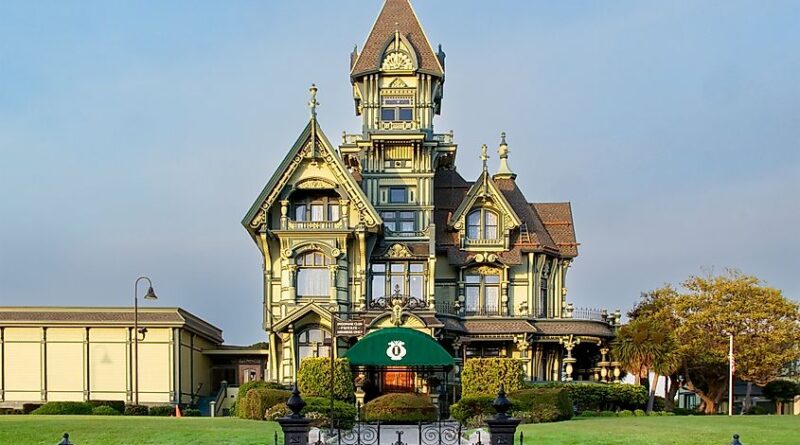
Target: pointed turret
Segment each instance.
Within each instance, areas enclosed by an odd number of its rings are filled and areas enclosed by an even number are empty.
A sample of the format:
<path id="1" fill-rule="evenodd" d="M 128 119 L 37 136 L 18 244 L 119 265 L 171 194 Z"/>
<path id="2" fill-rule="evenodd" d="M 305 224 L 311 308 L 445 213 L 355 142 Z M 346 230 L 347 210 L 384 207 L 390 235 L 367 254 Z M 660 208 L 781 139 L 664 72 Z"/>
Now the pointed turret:
<path id="1" fill-rule="evenodd" d="M 498 148 L 498 152 L 500 161 L 499 167 L 497 173 L 492 178 L 499 179 L 515 179 L 517 175 L 510 168 L 508 164 L 508 157 L 509 149 L 506 140 L 506 134 L 504 131 L 501 135 L 501 140 L 500 144 Z"/>

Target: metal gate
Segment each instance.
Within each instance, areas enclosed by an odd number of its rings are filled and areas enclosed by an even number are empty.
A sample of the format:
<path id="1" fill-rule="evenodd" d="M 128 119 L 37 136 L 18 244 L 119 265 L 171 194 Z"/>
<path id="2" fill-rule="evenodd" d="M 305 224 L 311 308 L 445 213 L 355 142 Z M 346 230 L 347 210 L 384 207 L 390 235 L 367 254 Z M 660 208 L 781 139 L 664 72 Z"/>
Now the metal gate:
<path id="1" fill-rule="evenodd" d="M 317 434 L 316 441 L 310 445 L 460 445 L 468 439 L 463 435 L 468 431 L 461 423 L 453 421 L 440 421 L 427 423 L 405 424 L 392 424 L 377 422 L 364 422 L 358 421 L 351 430 L 335 429 L 332 435 L 326 435 L 321 429 Z M 480 441 L 473 445 L 481 445 Z"/>

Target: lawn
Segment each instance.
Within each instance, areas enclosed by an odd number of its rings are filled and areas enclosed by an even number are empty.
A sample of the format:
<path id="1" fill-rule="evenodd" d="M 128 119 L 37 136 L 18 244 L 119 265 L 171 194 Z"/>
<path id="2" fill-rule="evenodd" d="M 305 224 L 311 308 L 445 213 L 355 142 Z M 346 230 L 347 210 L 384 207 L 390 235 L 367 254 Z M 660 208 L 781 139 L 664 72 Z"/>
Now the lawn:
<path id="1" fill-rule="evenodd" d="M 735 416 L 731 418 L 724 416 L 675 416 L 668 417 L 597 418 L 580 418 L 571 421 L 547 424 L 525 425 L 519 429 L 524 435 L 525 445 L 730 445 L 733 434 L 737 432 L 743 445 L 800 445 L 800 416 Z"/>
<path id="2" fill-rule="evenodd" d="M 180 445 L 199 444 L 222 445 L 274 445 L 274 433 L 281 430 L 277 423 L 251 421 L 232 418 L 193 418 L 98 416 L 29 416 L 14 415 L 0 417 L 0 445 L 53 445 L 59 442 L 64 432 L 70 433 L 70 441 L 80 445 Z M 284 441 L 279 433 L 279 444 Z"/>
<path id="3" fill-rule="evenodd" d="M 228 418 L 184 418 L 72 416 L 0 416 L 0 445 L 54 445 L 65 431 L 70 433 L 70 439 L 78 445 L 178 445 L 201 444 L 226 445 L 274 445 L 274 432 L 280 430 L 276 423 L 251 421 Z M 744 445 L 797 445 L 800 441 L 797 435 L 800 430 L 800 416 L 753 416 L 728 418 L 723 416 L 699 416 L 695 417 L 596 418 L 578 419 L 560 423 L 521 426 L 519 431 L 524 433 L 525 445 L 729 445 L 733 433 L 739 433 Z M 279 445 L 283 442 L 279 433 Z"/>

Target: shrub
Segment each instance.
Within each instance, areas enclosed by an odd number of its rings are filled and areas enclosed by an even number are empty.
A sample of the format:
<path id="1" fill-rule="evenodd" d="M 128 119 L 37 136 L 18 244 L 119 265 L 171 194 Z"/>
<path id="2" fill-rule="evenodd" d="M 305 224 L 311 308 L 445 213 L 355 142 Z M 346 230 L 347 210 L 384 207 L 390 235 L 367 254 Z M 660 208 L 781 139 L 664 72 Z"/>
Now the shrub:
<path id="1" fill-rule="evenodd" d="M 92 407 L 88 403 L 82 402 L 48 402 L 35 410 L 30 414 L 39 415 L 87 415 L 92 414 Z"/>
<path id="2" fill-rule="evenodd" d="M 633 412 L 629 410 L 622 410 L 617 413 L 618 417 L 631 417 L 633 416 Z"/>
<path id="3" fill-rule="evenodd" d="M 287 405 L 284 403 L 279 403 L 267 409 L 264 416 L 265 420 L 271 421 L 275 421 L 280 418 L 288 416 L 291 412 Z"/>
<path id="4" fill-rule="evenodd" d="M 257 387 L 249 390 L 244 397 L 237 400 L 237 416 L 240 418 L 254 420 L 262 420 L 267 409 L 279 403 L 286 403 L 291 394 L 287 391 L 283 390 L 270 389 Z"/>
<path id="5" fill-rule="evenodd" d="M 673 409 L 673 415 L 683 416 L 700 414 L 700 413 L 692 409 L 682 408 L 677 407 Z"/>
<path id="6" fill-rule="evenodd" d="M 648 414 L 643 410 L 639 409 L 635 409 L 637 410 L 634 410 L 634 415 L 638 417 L 645 416 Z"/>
<path id="7" fill-rule="evenodd" d="M 363 417 L 365 421 L 398 422 L 425 422 L 434 421 L 438 419 L 436 406 L 432 403 L 428 395 L 409 393 L 391 393 L 379 397 L 370 401 L 364 406 Z"/>
<path id="8" fill-rule="evenodd" d="M 540 423 L 548 421 L 565 420 L 571 419 L 574 413 L 573 408 L 573 404 L 568 391 L 563 388 L 533 388 L 512 392 L 509 396 L 515 406 L 515 410 L 532 412 L 534 419 L 540 419 L 535 423 Z M 555 420 L 545 420 L 555 416 Z M 551 412 L 557 413 L 554 416 Z"/>
<path id="9" fill-rule="evenodd" d="M 190 417 L 199 417 L 202 415 L 201 414 L 200 410 L 191 408 L 189 408 L 184 411 L 183 412 L 183 416 Z"/>
<path id="10" fill-rule="evenodd" d="M 124 412 L 125 408 L 125 402 L 120 400 L 91 400 L 87 402 L 93 407 L 108 406 L 112 408 L 119 413 Z"/>
<path id="11" fill-rule="evenodd" d="M 673 416 L 677 415 L 673 412 L 670 412 L 666 411 L 668 412 L 663 412 L 663 415 L 666 416 Z"/>
<path id="12" fill-rule="evenodd" d="M 525 374 L 522 362 L 516 359 L 504 358 L 472 358 L 466 360 L 461 376 L 462 390 L 462 397 L 477 395 L 483 395 L 496 396 L 499 390 L 500 384 L 503 384 L 506 392 L 513 392 L 522 388 Z"/>
<path id="13" fill-rule="evenodd" d="M 126 405 L 123 412 L 124 416 L 144 416 L 148 415 L 148 407 L 143 405 Z"/>
<path id="14" fill-rule="evenodd" d="M 577 411 L 582 412 L 586 410 L 600 411 L 605 410 L 627 409 L 631 410 L 644 408 L 648 400 L 648 394 L 646 388 L 640 385 L 620 384 L 580 383 L 572 383 L 550 382 L 550 383 L 534 385 L 534 387 L 553 387 L 564 388 L 568 391 Z"/>
<path id="15" fill-rule="evenodd" d="M 274 382 L 269 382 L 257 380 L 258 381 L 252 381 L 241 384 L 238 388 L 237 396 L 237 400 L 245 397 L 247 393 L 250 389 L 285 389 L 284 386 Z"/>
<path id="16" fill-rule="evenodd" d="M 613 406 L 625 410 L 631 410 L 645 407 L 649 398 L 647 390 L 644 386 L 627 384 L 607 384 L 608 392 L 607 402 Z"/>
<path id="17" fill-rule="evenodd" d="M 23 414 L 30 414 L 34 411 L 44 405 L 40 403 L 24 403 L 22 406 L 22 410 Z"/>
<path id="18" fill-rule="evenodd" d="M 302 360 L 300 366 L 297 377 L 299 390 L 304 397 L 322 397 L 329 398 L 331 391 L 331 364 L 329 358 L 321 357 L 309 357 Z M 348 359 L 335 359 L 333 388 L 334 398 L 339 400 L 352 401 L 354 397 L 354 382 Z"/>
<path id="19" fill-rule="evenodd" d="M 101 405 L 93 408 L 91 412 L 92 415 L 96 415 L 111 416 L 121 415 L 121 412 L 117 411 L 113 407 L 106 405 Z"/>
<path id="20" fill-rule="evenodd" d="M 617 413 L 613 411 L 602 411 L 598 413 L 599 418 L 600 417 L 616 417 L 617 415 Z"/>
<path id="21" fill-rule="evenodd" d="M 477 417 L 488 417 L 494 415 L 495 411 L 492 405 L 494 397 L 486 395 L 478 395 L 474 396 L 462 397 L 458 403 L 451 405 L 450 410 L 451 416 L 455 419 L 463 423 L 468 423 L 470 419 Z"/>
<path id="22" fill-rule="evenodd" d="M 167 417 L 172 416 L 175 412 L 175 407 L 172 405 L 157 405 L 149 408 L 148 416 L 152 416 Z"/>
<path id="23" fill-rule="evenodd" d="M 588 410 L 584 411 L 580 414 L 580 417 L 597 417 L 598 415 L 598 413 L 594 411 Z"/>
<path id="24" fill-rule="evenodd" d="M 765 408 L 757 405 L 753 405 L 755 406 L 752 406 L 743 413 L 746 415 L 766 415 L 771 413 Z"/>
<path id="25" fill-rule="evenodd" d="M 319 428 L 329 428 L 330 403 L 330 399 L 315 397 L 304 398 L 306 405 L 301 412 L 308 418 L 312 420 L 312 426 Z M 334 427 L 348 430 L 354 427 L 356 415 L 356 408 L 351 404 L 341 401 L 336 400 L 334 403 Z M 278 403 L 265 411 L 264 416 L 267 420 L 276 420 L 281 417 L 284 417 L 290 414 L 290 410 L 286 407 L 285 403 Z"/>

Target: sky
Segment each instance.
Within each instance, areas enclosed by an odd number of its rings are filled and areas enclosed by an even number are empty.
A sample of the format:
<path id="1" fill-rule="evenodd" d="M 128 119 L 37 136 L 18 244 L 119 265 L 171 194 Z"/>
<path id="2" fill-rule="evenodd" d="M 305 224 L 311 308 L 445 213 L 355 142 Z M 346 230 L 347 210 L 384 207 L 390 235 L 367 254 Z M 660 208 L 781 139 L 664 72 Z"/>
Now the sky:
<path id="1" fill-rule="evenodd" d="M 361 47 L 382 4 L 381 0 L 268 1 L 88 1 L 41 1 L 0 1 L 0 305 L 132 306 L 134 280 L 142 274 L 152 278 L 161 306 L 180 306 L 222 328 L 228 344 L 249 344 L 266 339 L 261 327 L 261 258 L 240 221 L 308 121 L 308 86 L 319 86 L 319 121 L 332 142 L 359 130 L 348 73 L 353 44 Z M 417 0 L 414 7 L 433 46 L 441 43 L 447 56 L 442 114 L 433 122 L 438 133 L 453 130 L 459 147 L 458 171 L 470 181 L 479 175 L 479 145 L 489 144 L 493 171 L 500 133 L 507 131 L 511 166 L 520 176 L 516 180 L 531 202 L 571 201 L 581 253 L 567 274 L 568 300 L 577 306 L 629 310 L 642 292 L 698 274 L 732 268 L 758 276 L 793 299 L 800 299 L 800 83 L 800 1 L 618 1 L 596 2 Z"/>

